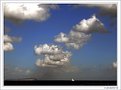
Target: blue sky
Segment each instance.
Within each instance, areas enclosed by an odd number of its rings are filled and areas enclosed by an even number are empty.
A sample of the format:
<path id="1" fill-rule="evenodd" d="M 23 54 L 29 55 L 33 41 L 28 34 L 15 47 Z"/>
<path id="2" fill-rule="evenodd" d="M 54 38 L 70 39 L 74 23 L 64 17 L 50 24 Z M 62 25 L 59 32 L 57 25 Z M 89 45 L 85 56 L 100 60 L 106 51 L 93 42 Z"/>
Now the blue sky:
<path id="1" fill-rule="evenodd" d="M 101 67 L 105 66 L 105 65 L 110 67 L 115 60 L 116 62 L 117 56 L 117 30 L 116 26 L 117 26 L 116 22 L 114 26 L 111 26 L 110 22 L 111 22 L 109 17 L 107 16 L 101 16 L 97 15 L 99 13 L 100 9 L 95 7 L 93 8 L 86 7 L 82 6 L 76 8 L 72 6 L 66 5 L 59 5 L 59 8 L 54 10 L 50 10 L 50 17 L 46 20 L 41 22 L 37 22 L 33 20 L 26 20 L 19 24 L 15 24 L 10 21 L 11 20 L 6 19 L 5 22 L 5 26 L 9 28 L 10 30 L 11 31 L 7 34 L 13 36 L 18 36 L 22 38 L 22 41 L 18 43 L 14 43 L 13 45 L 15 49 L 13 51 L 9 52 L 5 52 L 5 64 L 16 65 L 14 66 L 22 67 L 33 68 L 35 67 L 35 63 L 36 59 L 40 56 L 35 55 L 34 50 L 34 46 L 36 45 L 48 43 L 46 44 L 55 44 L 60 45 L 65 48 L 63 49 L 66 50 L 70 51 L 73 53 L 71 59 L 71 64 L 78 67 L 84 66 L 85 67 L 91 67 L 95 66 L 97 67 Z M 73 26 L 80 22 L 82 19 L 86 19 L 90 18 L 93 14 L 96 14 L 96 16 L 104 25 L 105 27 L 109 32 L 110 33 L 92 33 L 92 36 L 90 40 L 86 42 L 86 44 L 81 48 L 77 50 L 71 49 L 67 49 L 65 45 L 54 42 L 54 37 L 60 33 L 61 32 L 63 32 L 67 34 L 69 33 Z"/>

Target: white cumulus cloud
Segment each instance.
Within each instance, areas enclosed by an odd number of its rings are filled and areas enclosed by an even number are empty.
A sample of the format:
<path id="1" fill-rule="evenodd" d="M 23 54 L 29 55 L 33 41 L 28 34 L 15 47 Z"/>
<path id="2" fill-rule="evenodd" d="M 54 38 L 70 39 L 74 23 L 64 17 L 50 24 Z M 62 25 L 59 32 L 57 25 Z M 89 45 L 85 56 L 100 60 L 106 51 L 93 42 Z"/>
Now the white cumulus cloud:
<path id="1" fill-rule="evenodd" d="M 64 33 L 61 33 L 55 37 L 55 41 L 58 42 L 68 42 L 69 40 L 68 36 Z"/>
<path id="2" fill-rule="evenodd" d="M 80 23 L 74 26 L 73 30 L 86 33 L 99 32 L 106 32 L 106 28 L 105 30 L 103 23 L 101 23 L 101 21 L 99 19 L 98 20 L 94 14 L 92 17 L 86 20 L 86 19 L 81 20 Z"/>
<path id="3" fill-rule="evenodd" d="M 13 37 L 6 34 L 5 36 L 4 34 L 4 51 L 10 51 L 14 50 L 13 43 L 15 42 L 19 42 L 23 39 L 19 37 Z"/>
<path id="4" fill-rule="evenodd" d="M 47 67 L 55 67 L 63 65 L 69 62 L 71 56 L 71 52 L 65 51 L 63 51 L 60 47 L 56 45 L 51 45 L 45 44 L 43 45 L 36 46 L 35 45 L 34 50 L 37 55 L 42 55 L 45 57 L 41 59 L 38 59 L 36 62 L 37 67 L 38 66 Z"/>
<path id="5" fill-rule="evenodd" d="M 56 54 L 61 52 L 62 51 L 61 48 L 56 45 L 52 45 L 45 44 L 41 45 L 38 46 L 36 44 L 34 47 L 35 52 L 37 55 L 46 54 Z"/>
<path id="6" fill-rule="evenodd" d="M 12 51 L 14 48 L 12 44 L 10 43 L 4 43 L 4 51 Z"/>
<path id="7" fill-rule="evenodd" d="M 50 15 L 49 11 L 51 10 L 49 9 L 53 9 L 57 8 L 57 5 L 45 5 L 37 3 L 5 3 L 4 6 L 4 12 L 5 18 L 7 18 L 15 22 L 19 22 L 25 20 L 30 20 L 41 21 L 45 21 Z"/>
<path id="8" fill-rule="evenodd" d="M 74 25 L 72 29 L 72 31 L 71 29 L 68 35 L 67 35 L 63 33 L 58 34 L 60 35 L 55 36 L 55 37 L 54 41 L 57 42 L 62 43 L 66 43 L 64 44 L 68 47 L 71 47 L 75 49 L 78 49 L 84 45 L 91 37 L 91 35 L 93 32 L 106 33 L 107 31 L 104 26 L 99 19 L 98 20 L 94 14 L 92 17 L 86 20 L 86 19 L 81 20 L 79 23 L 79 24 Z"/>

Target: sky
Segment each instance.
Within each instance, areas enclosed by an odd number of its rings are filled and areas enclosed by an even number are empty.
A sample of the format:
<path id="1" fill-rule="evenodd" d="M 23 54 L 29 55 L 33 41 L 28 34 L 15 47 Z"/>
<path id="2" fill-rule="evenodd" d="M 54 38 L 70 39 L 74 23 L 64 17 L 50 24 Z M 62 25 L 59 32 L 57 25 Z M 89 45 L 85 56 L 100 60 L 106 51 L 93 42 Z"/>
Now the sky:
<path id="1" fill-rule="evenodd" d="M 60 4 L 52 5 L 44 5 L 37 3 L 32 4 L 28 3 L 27 4 L 23 3 L 15 4 L 17 3 L 6 3 L 4 6 L 4 35 L 4 50 L 5 56 L 4 54 L 5 79 L 17 79 L 32 78 L 48 80 L 63 79 L 69 79 L 74 78 L 80 80 L 116 80 L 116 73 L 117 63 L 116 65 L 117 57 L 117 39 L 116 6 L 112 4 L 104 5 L 99 4 L 99 5 L 94 4 L 90 5 L 89 4 L 81 5 Z"/>

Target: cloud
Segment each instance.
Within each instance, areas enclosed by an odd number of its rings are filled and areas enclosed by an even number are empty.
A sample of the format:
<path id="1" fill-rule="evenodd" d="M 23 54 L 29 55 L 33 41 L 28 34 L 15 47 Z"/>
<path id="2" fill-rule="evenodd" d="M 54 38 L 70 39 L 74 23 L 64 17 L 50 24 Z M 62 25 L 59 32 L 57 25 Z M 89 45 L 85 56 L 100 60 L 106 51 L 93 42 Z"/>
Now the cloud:
<path id="1" fill-rule="evenodd" d="M 36 62 L 37 67 L 38 66 L 47 67 L 55 67 L 63 65 L 69 62 L 71 56 L 71 52 L 61 50 L 63 49 L 61 48 L 60 47 L 56 45 L 51 45 L 46 44 L 42 45 L 36 46 L 36 44 L 34 48 L 35 54 L 40 55 L 45 57 L 41 59 L 38 59 Z"/>
<path id="2" fill-rule="evenodd" d="M 81 20 L 79 24 L 76 24 L 73 28 L 73 30 L 85 33 L 99 32 L 106 32 L 106 28 L 105 30 L 103 23 L 101 23 L 101 21 L 99 19 L 98 20 L 94 14 L 92 17 L 86 20 L 86 19 Z"/>
<path id="3" fill-rule="evenodd" d="M 69 80 L 73 79 L 71 78 L 75 76 L 73 76 L 74 72 L 76 75 L 78 71 L 79 73 L 79 69 L 76 67 L 69 64 L 67 64 L 65 65 L 53 68 L 52 69 L 52 65 L 50 69 L 50 66 L 46 67 L 48 66 L 44 67 L 37 67 L 35 71 L 31 77 L 35 79 L 36 80 Z"/>
<path id="4" fill-rule="evenodd" d="M 112 63 L 113 68 L 117 68 L 117 62 L 113 62 L 113 65 Z"/>
<path id="5" fill-rule="evenodd" d="M 12 65 L 8 64 L 5 64 L 5 71 L 4 69 L 5 73 L 5 80 L 23 80 L 30 77 L 33 72 L 32 69 L 28 68 L 25 68 Z"/>
<path id="6" fill-rule="evenodd" d="M 4 34 L 4 42 L 11 42 L 11 43 L 15 42 L 19 42 L 23 39 L 19 37 L 13 37 L 6 34 L 5 36 Z"/>
<path id="7" fill-rule="evenodd" d="M 6 34 L 5 36 L 4 34 L 4 51 L 10 51 L 14 50 L 13 43 L 15 42 L 19 42 L 23 39 L 19 37 L 13 37 Z"/>
<path id="8" fill-rule="evenodd" d="M 61 42 L 59 43 L 64 42 L 68 42 L 69 40 L 68 36 L 64 33 L 61 32 L 60 34 L 55 37 L 55 41 L 57 42 Z"/>
<path id="9" fill-rule="evenodd" d="M 12 44 L 10 43 L 4 43 L 4 51 L 12 51 L 14 48 Z"/>
<path id="10" fill-rule="evenodd" d="M 77 4 L 72 6 L 77 8 L 81 6 L 83 6 L 89 8 L 97 8 L 98 10 L 98 12 L 96 12 L 97 15 L 102 17 L 107 16 L 105 17 L 109 17 L 109 19 L 111 26 L 115 26 L 114 25 L 116 26 L 117 18 L 117 4 Z"/>
<path id="11" fill-rule="evenodd" d="M 92 66 L 91 68 L 90 66 L 88 67 L 78 66 L 80 67 L 69 65 L 71 64 L 64 65 L 61 67 L 52 68 L 48 67 L 36 67 L 32 69 L 30 68 L 25 68 L 17 66 L 5 64 L 5 80 L 72 80 L 72 78 L 75 80 L 117 80 L 117 71 L 111 67 L 106 65 L 105 67 L 105 65 L 94 67 Z"/>
<path id="12" fill-rule="evenodd" d="M 51 45 L 46 44 L 42 45 L 38 45 L 40 46 L 35 45 L 34 49 L 36 54 L 38 55 L 45 54 L 56 54 L 61 52 L 62 51 L 60 47 L 56 45 Z"/>
<path id="13" fill-rule="evenodd" d="M 91 34 L 87 34 L 74 31 L 70 31 L 69 36 L 69 42 L 65 43 L 67 47 L 71 47 L 77 49 L 78 49 L 84 45 L 91 37 Z"/>
<path id="14" fill-rule="evenodd" d="M 91 7 L 97 7 L 101 9 L 110 10 L 116 10 L 116 4 L 85 4 L 86 6 Z"/>
<path id="15" fill-rule="evenodd" d="M 16 23 L 16 22 L 20 22 L 24 20 L 30 20 L 41 21 L 45 21 L 50 15 L 49 11 L 51 10 L 49 9 L 53 9 L 57 8 L 57 5 L 45 5 L 37 3 L 5 3 L 4 6 L 4 12 L 5 18 L 6 18 Z"/>
<path id="16" fill-rule="evenodd" d="M 101 11 L 100 10 L 100 15 L 108 16 L 113 17 L 117 17 L 117 8 L 116 4 L 91 4 L 86 6 L 91 7 L 96 7 L 100 9 Z"/>
<path id="17" fill-rule="evenodd" d="M 58 34 L 60 35 L 55 36 L 54 41 L 57 42 L 62 43 L 66 43 L 64 44 L 68 47 L 71 47 L 75 49 L 79 49 L 81 47 L 91 38 L 91 34 L 95 32 L 103 33 L 107 33 L 108 32 L 105 28 L 103 24 L 99 19 L 98 20 L 94 14 L 92 17 L 86 20 L 86 19 L 81 20 L 79 23 L 79 24 L 74 25 L 72 29 L 72 31 L 71 29 L 68 35 L 67 35 L 63 33 Z"/>
<path id="18" fill-rule="evenodd" d="M 93 8 L 94 7 L 99 8 L 99 13 L 98 14 L 102 16 L 108 16 L 112 18 L 116 18 L 117 16 L 117 5 L 115 4 L 82 4 L 84 5 L 76 4 L 78 5 L 74 5 L 74 7 L 78 7 L 77 8 L 81 6 L 90 7 L 88 8 Z"/>

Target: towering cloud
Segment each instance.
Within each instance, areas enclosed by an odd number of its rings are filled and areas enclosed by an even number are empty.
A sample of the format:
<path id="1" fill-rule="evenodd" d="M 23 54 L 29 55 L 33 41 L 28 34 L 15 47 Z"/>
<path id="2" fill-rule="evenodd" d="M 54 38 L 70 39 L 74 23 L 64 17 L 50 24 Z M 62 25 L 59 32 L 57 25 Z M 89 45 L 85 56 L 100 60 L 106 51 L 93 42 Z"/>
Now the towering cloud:
<path id="1" fill-rule="evenodd" d="M 57 5 L 45 5 L 37 3 L 5 3 L 4 6 L 4 12 L 5 18 L 12 20 L 14 22 L 20 22 L 24 20 L 30 20 L 41 21 L 45 21 L 50 15 L 49 11 L 51 10 L 49 9 L 53 9 L 57 8 Z"/>
<path id="2" fill-rule="evenodd" d="M 59 66 L 64 65 L 69 62 L 71 55 L 71 53 L 67 51 L 63 51 L 61 47 L 60 49 L 60 47 L 56 45 L 51 45 L 45 44 L 43 45 L 35 46 L 34 48 L 35 54 L 40 55 L 45 57 L 41 59 L 38 59 L 36 62 L 37 67 L 38 66 L 47 67 L 55 67 Z"/>
<path id="3" fill-rule="evenodd" d="M 54 42 L 55 40 L 55 42 L 64 43 L 67 45 L 65 46 L 71 47 L 77 49 L 78 49 L 84 45 L 90 38 L 92 33 L 97 32 L 102 33 L 106 33 L 107 31 L 104 26 L 99 19 L 98 20 L 94 14 L 92 17 L 86 20 L 86 19 L 81 20 L 79 23 L 74 26 L 73 27 L 71 31 L 70 31 L 68 35 L 67 35 L 63 33 L 58 34 L 60 35 L 55 36 Z"/>
<path id="4" fill-rule="evenodd" d="M 6 34 L 5 36 L 4 34 L 4 51 L 12 51 L 14 48 L 12 43 L 16 42 L 20 42 L 22 39 L 19 37 L 12 37 Z"/>

